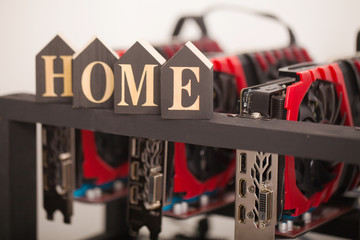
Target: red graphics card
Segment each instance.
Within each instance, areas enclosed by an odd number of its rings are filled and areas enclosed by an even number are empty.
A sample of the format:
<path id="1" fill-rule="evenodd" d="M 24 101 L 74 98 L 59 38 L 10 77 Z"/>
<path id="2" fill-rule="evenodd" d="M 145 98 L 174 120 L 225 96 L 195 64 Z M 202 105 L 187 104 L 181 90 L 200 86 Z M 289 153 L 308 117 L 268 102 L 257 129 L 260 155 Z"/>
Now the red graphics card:
<path id="1" fill-rule="evenodd" d="M 360 103 L 359 99 L 360 89 L 359 72 L 356 59 L 349 59 L 335 62 L 328 65 L 318 66 L 311 64 L 301 64 L 288 67 L 280 70 L 280 75 L 286 78 L 244 89 L 241 94 L 240 115 L 245 116 L 257 111 L 266 118 L 278 118 L 293 121 L 303 121 L 327 124 L 354 126 L 354 123 L 359 124 L 360 116 Z M 359 183 L 359 170 L 357 166 L 342 163 L 340 158 L 339 162 L 333 163 L 315 159 L 307 159 L 290 156 L 285 156 L 283 184 L 283 203 L 282 209 L 285 215 L 297 216 L 328 201 L 330 197 L 355 188 Z M 264 103 L 266 98 L 271 108 L 266 108 L 260 102 Z M 266 97 L 259 101 L 259 94 L 266 93 Z"/>

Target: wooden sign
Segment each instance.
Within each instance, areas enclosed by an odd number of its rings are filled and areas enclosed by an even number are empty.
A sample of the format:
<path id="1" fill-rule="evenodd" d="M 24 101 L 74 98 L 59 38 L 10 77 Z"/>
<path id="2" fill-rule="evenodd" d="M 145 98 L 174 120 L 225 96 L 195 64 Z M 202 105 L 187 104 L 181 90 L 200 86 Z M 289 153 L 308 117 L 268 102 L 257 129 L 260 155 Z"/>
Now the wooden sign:
<path id="1" fill-rule="evenodd" d="M 184 47 L 179 50 L 169 61 L 165 63 L 161 70 L 161 117 L 169 119 L 210 119 L 213 112 L 213 65 L 191 42 L 187 42 Z"/>
<path id="2" fill-rule="evenodd" d="M 36 57 L 36 99 L 40 102 L 73 102 L 74 108 L 114 108 L 115 113 L 124 114 L 161 114 L 161 118 L 172 119 L 211 119 L 213 110 L 213 64 L 190 42 L 186 43 L 171 59 L 166 62 L 165 58 L 153 47 L 147 42 L 143 40 L 137 42 L 118 59 L 118 55 L 102 43 L 98 38 L 94 38 L 83 50 L 73 55 L 74 51 L 57 35 Z"/>
<path id="3" fill-rule="evenodd" d="M 90 44 L 85 47 L 85 49 L 74 56 L 73 65 L 73 89 L 74 93 L 73 102 L 73 107 L 92 108 L 113 108 L 114 77 L 113 70 L 114 64 L 118 57 L 112 50 L 108 48 L 96 37 Z"/>
<path id="4" fill-rule="evenodd" d="M 72 102 L 73 93 L 72 84 L 72 58 L 74 51 L 58 34 L 54 39 L 37 54 L 36 59 L 36 100 L 40 102 Z"/>
<path id="5" fill-rule="evenodd" d="M 114 65 L 115 84 L 114 103 L 114 109 L 115 113 L 130 114 L 160 114 L 160 73 L 161 67 L 166 61 L 149 43 L 143 40 L 137 42 L 129 49 L 125 53 Z"/>

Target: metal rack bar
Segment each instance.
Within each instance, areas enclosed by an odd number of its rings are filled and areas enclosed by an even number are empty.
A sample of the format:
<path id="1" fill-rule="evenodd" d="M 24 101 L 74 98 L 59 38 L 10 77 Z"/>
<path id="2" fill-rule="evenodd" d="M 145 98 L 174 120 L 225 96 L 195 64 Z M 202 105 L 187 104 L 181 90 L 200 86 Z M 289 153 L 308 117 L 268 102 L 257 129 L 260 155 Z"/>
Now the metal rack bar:
<path id="1" fill-rule="evenodd" d="M 99 131 L 114 134 L 157 139 L 218 147 L 259 151 L 334 161 L 341 161 L 360 164 L 360 132 L 359 128 L 279 120 L 259 120 L 231 117 L 225 114 L 214 113 L 212 120 L 169 120 L 163 119 L 158 115 L 128 115 L 116 114 L 110 109 L 74 109 L 71 104 L 57 103 L 39 103 L 35 101 L 35 95 L 18 94 L 0 97 L 0 117 L 12 120 L 34 123 L 39 122 L 51 125 L 71 127 Z"/>
<path id="2" fill-rule="evenodd" d="M 45 124 L 93 130 L 115 134 L 149 138 L 236 149 L 244 149 L 314 158 L 335 161 L 341 161 L 360 164 L 360 132 L 357 128 L 278 120 L 265 121 L 232 117 L 225 114 L 215 113 L 211 120 L 164 120 L 158 115 L 126 115 L 114 114 L 111 109 L 74 109 L 71 104 L 57 103 L 37 103 L 33 95 L 23 94 L 17 94 L 0 97 L 0 161 L 1 165 L 0 172 L 0 203 L 4 211 L 0 211 L 1 222 L 0 227 L 0 233 L 1 239 L 20 239 L 25 236 L 29 239 L 36 239 L 36 184 L 35 123 L 39 122 Z M 117 228 L 119 220 L 123 221 L 124 203 L 118 204 L 107 205 L 107 216 L 106 233 L 98 239 L 108 239 L 122 235 L 123 231 Z M 114 212 L 114 208 L 120 208 Z"/>

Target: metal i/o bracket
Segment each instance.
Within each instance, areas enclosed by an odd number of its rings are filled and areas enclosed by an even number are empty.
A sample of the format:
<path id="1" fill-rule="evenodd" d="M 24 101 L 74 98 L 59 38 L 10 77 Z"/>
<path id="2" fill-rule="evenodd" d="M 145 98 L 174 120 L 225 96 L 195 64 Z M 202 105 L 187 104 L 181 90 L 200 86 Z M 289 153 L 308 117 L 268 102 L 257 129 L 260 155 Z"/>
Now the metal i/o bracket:
<path id="1" fill-rule="evenodd" d="M 128 206 L 128 220 L 130 227 L 131 234 L 136 236 L 139 230 L 142 226 L 146 226 L 150 232 L 150 239 L 156 239 L 161 230 L 162 209 L 163 205 L 166 174 L 168 154 L 168 142 L 159 140 L 140 138 L 132 137 L 134 138 L 130 138 L 130 150 L 131 154 L 130 159 L 129 195 Z"/>
<path id="2" fill-rule="evenodd" d="M 277 200 L 278 168 L 278 155 L 276 154 L 267 153 L 252 151 L 247 151 L 237 150 L 236 177 L 236 188 L 235 192 L 236 196 L 235 207 L 235 240 L 271 239 L 275 239 L 275 227 L 277 223 Z"/>
<path id="3" fill-rule="evenodd" d="M 56 210 L 60 210 L 63 214 L 65 223 L 70 223 L 73 212 L 73 197 L 72 193 L 75 188 L 75 164 L 72 157 L 73 151 L 73 146 L 71 146 L 71 136 L 75 130 L 64 127 L 58 127 L 46 125 L 42 125 L 42 130 L 43 165 L 43 183 L 44 207 L 47 213 L 47 218 L 51 220 L 53 219 L 53 215 Z"/>

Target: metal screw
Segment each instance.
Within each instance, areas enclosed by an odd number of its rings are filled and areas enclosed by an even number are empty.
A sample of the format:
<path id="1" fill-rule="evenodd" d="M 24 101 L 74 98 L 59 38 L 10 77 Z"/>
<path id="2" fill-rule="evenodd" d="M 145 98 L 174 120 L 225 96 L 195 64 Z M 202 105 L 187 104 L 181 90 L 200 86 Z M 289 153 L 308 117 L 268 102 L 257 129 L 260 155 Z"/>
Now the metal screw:
<path id="1" fill-rule="evenodd" d="M 248 212 L 247 217 L 248 215 L 248 218 L 252 219 L 254 217 L 254 213 L 252 212 Z"/>
<path id="2" fill-rule="evenodd" d="M 256 119 L 261 119 L 262 116 L 261 113 L 257 112 L 254 112 L 251 114 L 251 118 Z"/>
<path id="3" fill-rule="evenodd" d="M 260 224 L 260 228 L 263 229 L 266 227 L 265 223 L 263 222 Z"/>
<path id="4" fill-rule="evenodd" d="M 255 186 L 250 186 L 249 185 L 248 190 L 250 193 L 254 193 L 255 188 L 253 187 Z"/>
<path id="5" fill-rule="evenodd" d="M 65 153 L 58 154 L 60 155 L 58 157 L 60 161 L 64 161 L 72 159 L 71 158 L 71 154 L 69 152 L 65 152 Z"/>

